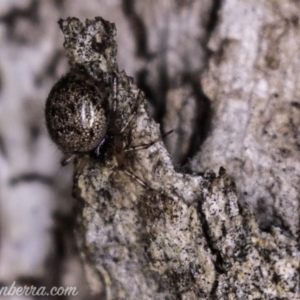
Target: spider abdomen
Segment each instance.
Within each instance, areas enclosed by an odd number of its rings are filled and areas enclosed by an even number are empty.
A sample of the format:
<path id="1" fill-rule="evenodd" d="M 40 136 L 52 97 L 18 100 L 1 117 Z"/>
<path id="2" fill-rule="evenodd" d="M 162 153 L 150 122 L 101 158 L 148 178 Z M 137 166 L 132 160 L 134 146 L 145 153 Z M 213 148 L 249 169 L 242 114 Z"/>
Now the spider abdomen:
<path id="1" fill-rule="evenodd" d="M 96 148 L 105 136 L 107 129 L 106 106 L 106 97 L 94 83 L 75 73 L 71 72 L 60 79 L 53 87 L 47 99 L 45 113 L 47 129 L 51 138 L 59 147 L 65 153 L 81 153 L 88 152 Z"/>

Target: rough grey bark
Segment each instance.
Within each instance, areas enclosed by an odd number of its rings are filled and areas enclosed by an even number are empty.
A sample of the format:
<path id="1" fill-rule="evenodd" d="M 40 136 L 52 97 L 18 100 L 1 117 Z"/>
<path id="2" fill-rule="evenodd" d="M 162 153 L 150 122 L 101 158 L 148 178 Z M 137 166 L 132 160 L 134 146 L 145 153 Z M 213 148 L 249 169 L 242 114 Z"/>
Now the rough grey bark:
<path id="1" fill-rule="evenodd" d="M 300 255 L 296 241 L 284 235 L 280 229 L 274 229 L 269 233 L 262 233 L 247 208 L 241 208 L 238 204 L 235 185 L 222 167 L 217 177 L 212 172 L 205 175 L 192 175 L 176 172 L 163 145 L 157 142 L 149 148 L 127 152 L 126 149 L 159 139 L 159 130 L 144 108 L 144 101 L 141 102 L 137 88 L 126 74 L 106 63 L 114 49 L 110 44 L 105 44 L 107 25 L 103 27 L 103 19 L 88 20 L 85 25 L 75 18 L 69 18 L 61 23 L 65 39 L 64 45 L 71 67 L 78 69 L 84 69 L 109 96 L 109 108 L 116 101 L 117 109 L 112 122 L 119 124 L 120 132 L 124 125 L 129 124 L 122 133 L 122 147 L 118 150 L 112 141 L 101 160 L 90 157 L 83 171 L 74 177 L 74 196 L 79 200 L 77 240 L 85 266 L 87 277 L 93 292 L 107 299 L 246 299 L 299 298 L 299 279 Z M 99 38 L 106 54 L 94 50 L 93 41 L 95 37 Z M 136 104 L 140 105 L 137 115 L 128 123 Z M 85 154 L 79 154 L 76 165 L 78 169 Z M 103 85 L 108 79 L 118 85 Z"/>
<path id="2" fill-rule="evenodd" d="M 202 146 L 199 155 L 193 160 L 194 170 L 205 168 L 217 168 L 222 164 L 234 177 L 238 186 L 239 197 L 251 205 L 262 227 L 266 229 L 272 225 L 287 229 L 295 238 L 299 236 L 299 157 L 299 122 L 300 118 L 298 81 L 300 68 L 298 59 L 299 47 L 299 3 L 292 1 L 225 1 L 219 15 L 220 20 L 208 44 L 211 54 L 209 65 L 202 77 L 202 88 L 211 101 L 213 113 L 211 134 Z"/>
<path id="3" fill-rule="evenodd" d="M 86 288 L 71 233 L 74 219 L 70 189 L 71 168 L 61 170 L 59 165 L 60 153 L 47 137 L 43 116 L 44 101 L 52 85 L 68 68 L 62 49 L 63 38 L 56 23 L 60 17 L 76 16 L 83 20 L 100 15 L 116 24 L 118 29 L 117 41 L 119 46 L 118 59 L 119 66 L 136 79 L 137 85 L 145 92 L 149 110 L 162 127 L 163 132 L 176 129 L 165 141 L 177 170 L 185 163 L 185 170 L 199 172 L 209 168 L 217 172 L 223 165 L 229 175 L 222 174 L 219 179 L 204 178 L 202 183 L 219 186 L 230 176 L 236 182 L 239 203 L 249 203 L 261 227 L 269 233 L 260 233 L 252 218 L 248 219 L 241 210 L 243 224 L 252 223 L 243 236 L 252 237 L 257 235 L 263 239 L 251 239 L 250 254 L 263 244 L 273 247 L 276 273 L 275 280 L 280 272 L 278 268 L 296 254 L 299 226 L 298 147 L 297 52 L 299 7 L 296 1 L 128 1 L 83 1 L 79 0 L 47 1 L 22 0 L 18 1 L 1 1 L 0 6 L 0 72 L 1 76 L 0 107 L 0 202 L 1 208 L 0 279 L 2 285 L 9 285 L 16 279 L 18 284 L 52 285 L 76 285 L 80 291 L 78 299 L 87 299 Z M 143 199 L 144 188 L 131 182 L 125 189 L 137 188 L 137 193 L 131 201 L 142 204 L 134 213 L 140 218 L 157 207 L 148 198 L 156 200 L 160 205 L 154 213 L 153 221 L 140 225 L 147 234 L 136 233 L 140 237 L 151 233 L 156 237 L 156 224 L 169 224 L 175 220 L 164 213 L 167 208 L 175 210 L 171 194 L 159 196 L 152 190 L 159 191 L 162 184 L 148 172 L 144 180 L 153 188 Z M 218 234 L 207 234 L 208 219 L 204 204 L 210 201 L 204 190 L 195 198 L 207 200 L 200 209 L 190 197 L 191 203 L 178 202 L 180 209 L 186 205 L 200 227 L 195 229 L 195 235 L 206 236 L 198 243 L 206 242 L 215 256 L 213 263 L 226 256 L 222 245 L 210 247 L 210 239 L 215 246 Z M 232 260 L 228 268 L 218 268 L 213 275 L 223 283 L 245 265 Z M 113 176 L 115 186 L 129 179 L 119 172 Z M 179 277 L 171 275 L 161 283 L 167 289 L 172 279 L 175 285 Z M 265 267 L 269 251 L 260 251 L 261 265 Z M 160 144 L 150 148 L 154 156 L 163 149 Z M 132 166 L 144 175 L 143 162 Z M 143 263 L 157 261 L 157 256 L 148 258 L 148 251 Z M 91 277 L 99 287 L 99 272 Z M 224 222 L 231 228 L 240 223 L 235 219 L 234 223 Z M 214 286 L 212 292 L 217 295 L 222 289 Z M 84 207 L 86 214 L 92 214 L 92 208 Z M 191 286 L 188 275 L 184 275 L 187 286 Z M 298 295 L 287 295 L 288 299 L 297 299 Z M 150 286 L 156 287 L 156 274 Z M 298 272 L 290 283 L 298 281 Z M 87 227 L 80 227 L 82 236 Z M 166 230 L 159 226 L 163 237 Z M 156 272 L 157 263 L 150 272 Z M 232 287 L 233 279 L 227 283 Z M 290 292 L 298 293 L 296 288 Z"/>

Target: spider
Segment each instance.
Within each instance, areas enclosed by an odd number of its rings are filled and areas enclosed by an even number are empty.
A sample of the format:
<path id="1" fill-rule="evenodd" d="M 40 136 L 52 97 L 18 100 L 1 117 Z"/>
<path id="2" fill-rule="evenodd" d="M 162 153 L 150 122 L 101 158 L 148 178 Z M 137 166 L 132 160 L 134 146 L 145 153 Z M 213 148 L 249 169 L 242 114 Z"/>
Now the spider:
<path id="1" fill-rule="evenodd" d="M 122 170 L 129 176 L 135 179 L 144 187 L 148 187 L 146 183 L 130 171 L 125 168 L 125 153 L 131 151 L 136 151 L 148 148 L 166 136 L 170 134 L 173 130 L 166 133 L 162 136 L 148 143 L 144 143 L 137 146 L 123 147 L 123 135 L 125 131 L 130 125 L 140 106 L 144 100 L 144 94 L 136 88 L 135 94 L 129 87 L 133 87 L 133 81 L 123 73 L 114 73 L 109 84 L 94 79 L 83 71 L 74 69 L 55 84 L 50 93 L 47 99 L 45 113 L 47 129 L 51 138 L 66 155 L 61 164 L 64 166 L 76 157 L 81 157 L 75 172 L 77 178 L 80 176 L 89 158 L 102 159 L 108 144 L 112 146 L 114 155 L 116 159 L 118 168 Z M 133 109 L 125 122 L 120 122 L 120 118 L 118 115 L 119 101 L 124 101 L 126 96 L 133 98 L 133 94 L 135 96 Z M 118 91 L 121 86 L 121 92 Z"/>

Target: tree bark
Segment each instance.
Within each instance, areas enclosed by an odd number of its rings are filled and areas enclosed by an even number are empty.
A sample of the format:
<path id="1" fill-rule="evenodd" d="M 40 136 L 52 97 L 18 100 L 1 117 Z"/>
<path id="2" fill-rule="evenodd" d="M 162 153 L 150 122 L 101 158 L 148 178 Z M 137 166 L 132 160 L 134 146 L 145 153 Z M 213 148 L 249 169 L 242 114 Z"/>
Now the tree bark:
<path id="1" fill-rule="evenodd" d="M 108 108 L 116 101 L 117 109 L 112 122 L 118 124 L 123 146 L 118 150 L 114 141 L 117 137 L 112 137 L 112 141 L 101 161 L 89 158 L 87 167 L 74 177 L 74 196 L 81 201 L 78 217 L 79 230 L 77 236 L 89 281 L 93 291 L 107 299 L 207 299 L 208 297 L 218 299 L 290 298 L 299 297 L 298 288 L 299 278 L 298 269 L 300 264 L 296 241 L 285 236 L 281 230 L 272 228 L 270 233 L 262 233 L 246 207 L 241 208 L 238 203 L 235 185 L 222 166 L 217 177 L 212 173 L 201 175 L 186 174 L 175 171 L 168 155 L 162 144 L 158 142 L 146 149 L 130 151 L 130 155 L 126 155 L 126 149 L 158 140 L 158 129 L 144 108 L 144 101 L 131 95 L 142 95 L 124 72 L 117 72 L 118 68 L 107 71 L 102 58 L 95 60 L 96 55 L 89 41 L 99 35 L 104 46 L 106 34 L 101 29 L 102 19 L 89 20 L 84 26 L 76 19 L 69 18 L 61 23 L 65 37 L 64 45 L 71 67 L 84 68 L 110 96 Z M 102 82 L 106 81 L 107 76 L 117 84 L 105 87 Z M 82 159 L 79 155 L 75 169 L 80 170 Z M 139 105 L 136 116 L 131 120 L 133 108 Z M 114 53 L 113 46 L 107 53 Z M 112 123 L 108 122 L 108 131 Z"/>
<path id="2" fill-rule="evenodd" d="M 1 78 L 0 158 L 1 182 L 0 201 L 1 209 L 0 280 L 2 285 L 10 285 L 15 279 L 18 284 L 53 285 L 76 285 L 80 291 L 77 299 L 89 299 L 71 233 L 75 218 L 71 197 L 71 169 L 61 171 L 59 165 L 60 153 L 48 138 L 44 124 L 43 105 L 53 83 L 69 69 L 62 49 L 63 39 L 56 23 L 58 19 L 76 15 L 82 21 L 99 15 L 117 24 L 118 68 L 135 79 L 134 91 L 143 90 L 145 97 L 136 116 L 123 135 L 124 145 L 138 145 L 158 139 L 161 133 L 174 129 L 172 134 L 164 138 L 169 155 L 160 140 L 148 149 L 123 153 L 125 166 L 119 167 L 113 150 L 107 150 L 104 163 L 90 159 L 79 179 L 75 179 L 73 192 L 76 196 L 77 240 L 89 285 L 97 298 L 116 299 L 299 299 L 299 140 L 298 136 L 299 108 L 297 80 L 298 68 L 299 4 L 294 1 L 237 1 L 233 0 L 193 1 L 79 1 L 75 0 L 47 1 L 25 0 L 21 3 L 5 1 L 0 5 L 1 32 L 0 71 Z M 135 104 L 130 99 L 118 107 L 120 123 L 125 122 Z"/>

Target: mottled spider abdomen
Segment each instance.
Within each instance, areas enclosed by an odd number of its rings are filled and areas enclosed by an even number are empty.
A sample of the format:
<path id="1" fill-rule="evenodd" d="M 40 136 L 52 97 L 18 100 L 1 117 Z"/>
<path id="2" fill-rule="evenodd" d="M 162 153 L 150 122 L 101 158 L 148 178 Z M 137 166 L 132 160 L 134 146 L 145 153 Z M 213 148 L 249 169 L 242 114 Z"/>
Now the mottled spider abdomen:
<path id="1" fill-rule="evenodd" d="M 105 136 L 107 129 L 106 106 L 106 101 L 105 96 L 96 85 L 92 81 L 86 80 L 82 75 L 72 72 L 61 78 L 54 86 L 47 99 L 45 111 L 46 124 L 49 134 L 52 139 L 64 153 L 81 153 L 88 152 L 96 148 Z"/>

